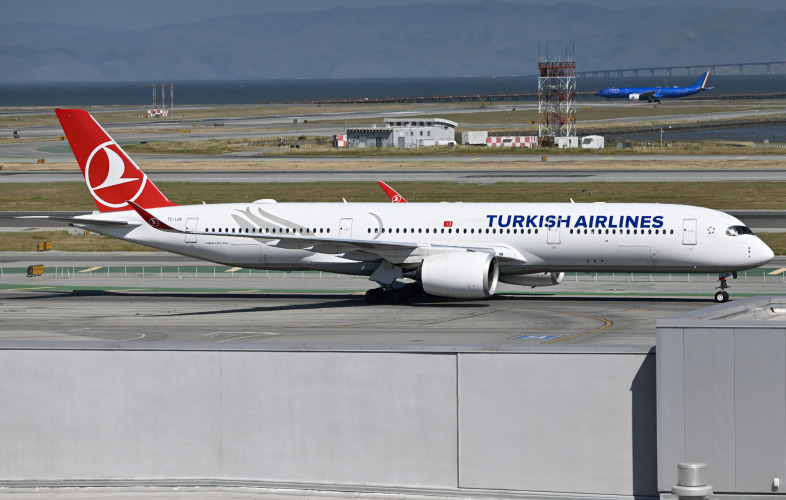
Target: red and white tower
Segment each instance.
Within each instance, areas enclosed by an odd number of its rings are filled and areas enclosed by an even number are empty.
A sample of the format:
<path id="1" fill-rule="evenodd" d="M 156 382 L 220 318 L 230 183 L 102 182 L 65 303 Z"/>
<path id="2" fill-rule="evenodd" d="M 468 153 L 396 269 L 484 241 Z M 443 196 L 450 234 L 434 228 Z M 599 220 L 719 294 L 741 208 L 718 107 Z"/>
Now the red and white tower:
<path id="1" fill-rule="evenodd" d="M 538 85 L 539 107 L 539 136 L 541 145 L 554 145 L 554 137 L 576 137 L 576 66 L 574 58 L 568 58 L 566 48 L 566 60 L 553 62 L 548 60 L 548 55 L 544 58 L 540 58 L 538 66 L 539 72 Z"/>

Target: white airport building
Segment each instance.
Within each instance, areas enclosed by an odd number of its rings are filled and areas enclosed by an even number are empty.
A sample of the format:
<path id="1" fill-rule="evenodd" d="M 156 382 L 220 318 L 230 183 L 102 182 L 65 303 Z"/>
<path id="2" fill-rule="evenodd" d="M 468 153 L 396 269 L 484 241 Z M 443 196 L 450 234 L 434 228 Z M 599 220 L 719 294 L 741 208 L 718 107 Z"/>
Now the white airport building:
<path id="1" fill-rule="evenodd" d="M 368 128 L 360 128 L 348 129 L 346 134 L 347 148 L 381 147 L 414 148 L 441 145 L 455 145 L 455 130 L 458 123 L 440 118 L 420 118 L 408 117 L 406 118 L 385 118 L 386 123 L 384 127 L 373 125 Z"/>

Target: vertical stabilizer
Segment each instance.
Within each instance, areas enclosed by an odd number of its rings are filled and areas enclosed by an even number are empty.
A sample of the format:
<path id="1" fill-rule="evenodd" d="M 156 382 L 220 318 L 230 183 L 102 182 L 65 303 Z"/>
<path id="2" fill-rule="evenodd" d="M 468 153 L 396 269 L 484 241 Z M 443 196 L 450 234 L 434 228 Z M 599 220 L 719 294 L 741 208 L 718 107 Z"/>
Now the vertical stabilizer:
<path id="1" fill-rule="evenodd" d="M 87 111 L 72 109 L 55 109 L 56 113 L 75 157 L 85 178 L 88 187 L 100 212 L 111 212 L 131 209 L 125 201 L 130 200 L 147 209 L 176 205 L 169 201 Z"/>
<path id="2" fill-rule="evenodd" d="M 693 88 L 701 90 L 707 89 L 706 88 L 710 74 L 710 71 L 708 71 L 701 75 L 701 77 L 693 84 L 692 88 Z"/>

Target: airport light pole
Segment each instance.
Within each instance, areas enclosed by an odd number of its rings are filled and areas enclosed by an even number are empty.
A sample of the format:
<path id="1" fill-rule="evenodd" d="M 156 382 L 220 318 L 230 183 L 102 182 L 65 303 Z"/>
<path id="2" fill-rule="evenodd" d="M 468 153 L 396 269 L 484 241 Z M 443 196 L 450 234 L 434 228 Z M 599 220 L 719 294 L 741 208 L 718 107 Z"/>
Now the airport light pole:
<path id="1" fill-rule="evenodd" d="M 663 145 L 663 134 L 664 130 L 661 126 L 660 131 L 660 146 L 662 149 Z M 671 129 L 671 126 L 668 126 L 669 129 Z"/>

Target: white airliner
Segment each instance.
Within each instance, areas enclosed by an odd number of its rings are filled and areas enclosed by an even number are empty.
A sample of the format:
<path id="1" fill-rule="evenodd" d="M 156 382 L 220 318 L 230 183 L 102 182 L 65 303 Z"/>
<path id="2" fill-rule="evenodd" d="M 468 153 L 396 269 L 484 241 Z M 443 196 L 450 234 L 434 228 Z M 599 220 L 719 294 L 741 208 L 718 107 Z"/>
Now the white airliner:
<path id="1" fill-rule="evenodd" d="M 317 270 L 364 276 L 381 285 L 366 292 L 368 302 L 397 302 L 422 291 L 433 295 L 469 299 L 493 296 L 498 282 L 526 286 L 547 286 L 560 284 L 565 272 L 723 272 L 714 300 L 724 302 L 729 298 L 725 278 L 739 271 L 758 267 L 774 258 L 772 250 L 737 219 L 725 213 L 700 207 L 669 204 L 607 203 L 279 203 L 265 198 L 251 203 L 178 205 L 167 199 L 89 114 L 81 110 L 55 110 L 99 210 L 89 215 L 57 218 L 74 226 L 150 247 L 227 265 L 257 269 L 288 270 Z"/>

